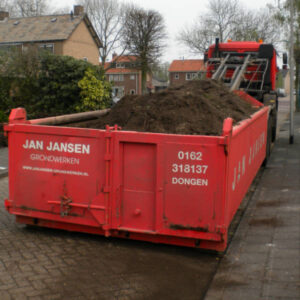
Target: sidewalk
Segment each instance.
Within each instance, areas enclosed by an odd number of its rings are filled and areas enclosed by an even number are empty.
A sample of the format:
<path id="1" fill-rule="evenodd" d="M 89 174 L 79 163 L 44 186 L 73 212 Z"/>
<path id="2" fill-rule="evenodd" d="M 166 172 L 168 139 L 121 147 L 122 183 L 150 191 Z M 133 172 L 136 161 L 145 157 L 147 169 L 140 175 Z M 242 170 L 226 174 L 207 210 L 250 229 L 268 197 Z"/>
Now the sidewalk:
<path id="1" fill-rule="evenodd" d="M 289 122 L 285 121 L 279 132 L 278 139 L 271 155 L 270 160 L 263 174 L 255 192 L 228 249 L 208 290 L 205 300 L 249 300 L 300 300 L 300 294 L 300 113 L 295 113 L 295 120 L 294 145 L 289 145 Z"/>

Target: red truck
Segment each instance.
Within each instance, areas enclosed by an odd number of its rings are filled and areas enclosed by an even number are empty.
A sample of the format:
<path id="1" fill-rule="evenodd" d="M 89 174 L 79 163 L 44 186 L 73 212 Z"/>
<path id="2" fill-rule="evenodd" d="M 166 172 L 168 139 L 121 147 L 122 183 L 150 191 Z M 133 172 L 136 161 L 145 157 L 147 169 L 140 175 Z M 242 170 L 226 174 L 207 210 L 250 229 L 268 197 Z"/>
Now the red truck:
<path id="1" fill-rule="evenodd" d="M 262 79 L 265 83 L 260 91 L 262 97 L 257 100 L 250 96 L 253 90 L 236 91 L 242 98 L 260 109 L 249 118 L 234 126 L 230 118 L 224 120 L 222 136 L 205 136 L 147 133 L 118 130 L 117 126 L 104 130 L 60 127 L 41 125 L 54 120 L 27 120 L 25 110 L 20 108 L 12 111 L 9 118 L 9 124 L 4 127 L 8 135 L 9 151 L 9 199 L 5 199 L 5 206 L 9 213 L 16 215 L 16 220 L 21 223 L 110 236 L 223 251 L 227 247 L 228 228 L 235 213 L 265 158 L 270 128 L 270 116 L 275 112 L 273 102 L 266 99 L 268 94 L 273 94 L 275 78 L 274 74 L 276 59 L 273 51 Z M 227 57 L 224 49 L 238 53 L 237 59 L 253 54 L 260 61 L 260 43 L 247 42 L 234 49 L 235 43 L 214 45 L 208 50 L 208 77 L 217 77 L 218 72 L 224 74 L 217 79 L 223 80 L 229 78 L 230 70 L 220 72 L 219 68 Z M 249 65 L 240 83 L 240 87 L 246 86 L 246 80 L 253 82 L 261 79 L 260 70 Z M 255 75 L 249 74 L 252 69 Z"/>
<path id="2" fill-rule="evenodd" d="M 276 89 L 276 72 L 277 74 L 276 52 L 272 44 L 265 44 L 261 42 L 245 42 L 237 41 L 233 42 L 229 40 L 227 43 L 220 43 L 216 38 L 216 43 L 210 46 L 205 56 L 207 63 L 207 77 L 222 81 L 229 86 L 232 91 L 240 89 L 244 91 L 265 105 L 270 107 L 270 111 L 268 123 L 268 129 L 267 156 L 269 156 L 271 143 L 275 141 L 276 137 L 277 114 L 278 108 L 278 97 Z"/>

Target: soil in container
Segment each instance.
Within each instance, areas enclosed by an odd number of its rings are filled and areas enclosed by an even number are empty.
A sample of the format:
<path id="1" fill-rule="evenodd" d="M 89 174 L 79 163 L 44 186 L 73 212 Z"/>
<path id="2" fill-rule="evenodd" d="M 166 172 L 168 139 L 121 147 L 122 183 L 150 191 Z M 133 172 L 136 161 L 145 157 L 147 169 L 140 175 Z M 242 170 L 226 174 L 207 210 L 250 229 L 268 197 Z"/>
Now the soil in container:
<path id="1" fill-rule="evenodd" d="M 230 91 L 223 83 L 208 79 L 202 80 L 194 80 L 182 85 L 175 87 L 171 87 L 161 92 L 144 95 L 126 95 L 114 106 L 108 114 L 94 121 L 80 124 L 80 127 L 95 128 L 104 129 L 106 124 L 112 126 L 116 124 L 122 127 L 123 130 L 129 130 L 145 132 L 205 135 L 221 135 L 224 119 L 228 117 L 233 118 L 235 124 L 242 120 L 250 117 L 257 109 L 253 107 L 238 96 Z"/>

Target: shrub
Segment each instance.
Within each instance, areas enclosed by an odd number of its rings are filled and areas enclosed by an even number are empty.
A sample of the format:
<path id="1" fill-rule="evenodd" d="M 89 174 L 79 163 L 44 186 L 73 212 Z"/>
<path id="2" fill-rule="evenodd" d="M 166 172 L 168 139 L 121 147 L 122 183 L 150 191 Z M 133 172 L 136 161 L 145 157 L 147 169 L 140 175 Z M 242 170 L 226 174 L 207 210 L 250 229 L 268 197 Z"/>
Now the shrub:
<path id="1" fill-rule="evenodd" d="M 111 91 L 110 84 L 104 80 L 102 74 L 97 74 L 96 70 L 89 68 L 85 71 L 84 77 L 77 83 L 81 90 L 80 94 L 82 100 L 80 104 L 75 108 L 79 111 L 85 111 L 92 110 L 103 109 L 109 106 L 111 99 L 110 100 Z"/>
<path id="2" fill-rule="evenodd" d="M 7 84 L 5 89 L 0 92 L 0 101 L 3 105 L 0 108 L 5 112 L 14 107 L 24 107 L 27 111 L 29 118 L 37 118 L 71 113 L 107 107 L 110 102 L 110 84 L 105 81 L 103 69 L 90 63 L 67 56 L 58 56 L 47 53 L 30 52 L 25 54 L 15 53 L 11 53 L 11 56 L 15 56 L 15 59 L 7 59 L 8 63 L 3 65 L 1 72 L 3 75 L 0 79 L 0 90 L 6 79 Z M 82 82 L 81 88 L 78 82 Z"/>

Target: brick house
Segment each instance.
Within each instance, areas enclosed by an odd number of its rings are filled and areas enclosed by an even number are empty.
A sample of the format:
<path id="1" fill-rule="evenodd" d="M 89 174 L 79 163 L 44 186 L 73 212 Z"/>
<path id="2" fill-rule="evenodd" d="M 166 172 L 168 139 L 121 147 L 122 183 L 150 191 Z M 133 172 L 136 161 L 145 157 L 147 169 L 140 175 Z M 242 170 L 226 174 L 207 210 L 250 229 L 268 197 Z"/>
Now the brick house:
<path id="1" fill-rule="evenodd" d="M 117 100 L 126 95 L 133 94 L 131 95 L 138 94 L 138 95 L 142 94 L 142 73 L 139 67 L 139 63 L 137 57 L 132 55 L 124 55 L 118 56 L 117 54 L 113 54 L 112 61 L 105 63 L 104 67 L 107 80 L 113 83 L 112 91 L 114 96 Z M 150 91 L 153 89 L 152 82 L 152 76 L 149 74 L 147 74 L 147 90 Z"/>
<path id="2" fill-rule="evenodd" d="M 205 70 L 204 60 L 198 59 L 189 59 L 185 60 L 174 60 L 171 64 L 168 71 L 169 71 L 169 78 L 170 86 L 175 86 L 181 84 L 198 77 L 198 73 L 200 72 L 204 72 Z"/>
<path id="3" fill-rule="evenodd" d="M 0 49 L 4 50 L 8 50 L 12 48 L 20 49 L 20 51 L 24 52 L 34 48 L 35 49 L 46 50 L 58 55 L 66 55 L 71 56 L 77 59 L 83 59 L 97 65 L 99 64 L 99 50 L 101 43 L 98 36 L 89 19 L 85 13 L 82 6 L 78 5 L 74 7 L 74 13 L 61 15 L 42 16 L 18 18 L 9 18 L 9 12 L 0 11 Z"/>

